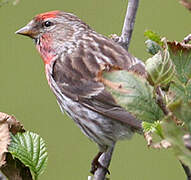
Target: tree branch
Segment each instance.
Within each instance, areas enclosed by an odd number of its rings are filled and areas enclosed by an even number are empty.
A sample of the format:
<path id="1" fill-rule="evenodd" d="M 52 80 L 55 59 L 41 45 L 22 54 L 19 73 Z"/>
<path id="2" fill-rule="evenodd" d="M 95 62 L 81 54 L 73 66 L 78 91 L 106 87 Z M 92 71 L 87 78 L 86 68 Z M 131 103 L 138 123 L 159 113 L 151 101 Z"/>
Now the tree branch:
<path id="1" fill-rule="evenodd" d="M 128 3 L 128 5 L 125 18 L 124 21 L 124 23 L 121 36 L 119 37 L 116 35 L 112 35 L 112 39 L 116 42 L 118 43 L 127 50 L 128 50 L 132 35 L 134 27 L 135 20 L 138 7 L 139 3 L 139 0 L 129 0 Z"/>
<path id="2" fill-rule="evenodd" d="M 137 9 L 139 4 L 139 0 L 129 0 L 128 3 L 127 11 L 126 14 L 123 27 L 122 32 L 121 39 L 122 37 L 122 46 L 126 49 L 128 50 L 130 42 L 132 35 L 133 30 L 136 16 Z"/>
<path id="3" fill-rule="evenodd" d="M 110 164 L 111 160 L 115 145 L 115 144 L 114 142 L 113 146 L 110 147 L 107 152 L 103 153 L 99 159 L 100 164 L 103 166 L 103 167 L 100 167 L 97 169 L 94 175 L 94 176 L 93 180 L 104 180 L 106 175 L 108 171 L 109 170 L 107 170 Z M 106 168 L 102 168 L 104 167 L 105 167 Z"/>
<path id="4" fill-rule="evenodd" d="M 118 43 L 127 50 L 128 50 L 131 39 L 135 21 L 136 14 L 139 2 L 139 0 L 129 0 L 125 18 L 121 36 L 120 37 L 114 36 L 112 38 L 114 41 Z M 93 180 L 104 180 L 107 173 L 108 172 L 107 169 L 105 169 L 109 167 L 112 156 L 112 154 L 114 150 L 115 144 L 113 144 L 113 146 L 109 148 L 107 152 L 103 153 L 101 157 L 100 156 L 99 161 L 103 167 L 99 167 L 95 172 Z M 102 168 L 105 167 L 107 167 L 106 168 Z"/>

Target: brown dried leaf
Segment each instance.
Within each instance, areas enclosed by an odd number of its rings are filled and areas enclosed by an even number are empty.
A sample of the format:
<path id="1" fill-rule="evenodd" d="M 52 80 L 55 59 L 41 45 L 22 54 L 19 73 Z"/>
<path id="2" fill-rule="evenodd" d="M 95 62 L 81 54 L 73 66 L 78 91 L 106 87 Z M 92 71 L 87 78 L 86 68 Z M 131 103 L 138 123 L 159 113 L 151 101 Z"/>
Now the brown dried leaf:
<path id="1" fill-rule="evenodd" d="M 185 52 L 189 53 L 191 49 L 191 44 L 187 44 L 183 42 L 179 42 L 175 41 L 172 42 L 168 41 L 167 43 L 170 48 L 175 55 L 177 52 L 181 50 L 182 51 L 185 53 L 187 53 Z"/>
<path id="2" fill-rule="evenodd" d="M 152 148 L 155 149 L 167 149 L 171 147 L 172 146 L 170 142 L 165 139 L 164 139 L 159 142 L 154 143 L 153 141 L 152 134 L 149 132 L 145 132 L 144 135 L 144 137 L 147 142 L 147 146 Z"/>
<path id="3" fill-rule="evenodd" d="M 19 121 L 18 122 L 14 116 L 11 116 L 4 113 L 0 112 L 0 167 L 5 164 L 5 158 L 8 146 L 10 142 L 10 136 L 9 132 L 13 133 L 11 134 L 16 134 L 18 132 L 23 132 L 25 131 L 23 127 Z"/>
<path id="4" fill-rule="evenodd" d="M 16 134 L 18 132 L 23 132 L 25 131 L 23 126 L 19 121 L 18 122 L 14 116 L 8 115 L 4 113 L 0 112 L 0 170 L 7 176 L 9 180 L 32 180 L 32 176 L 28 167 L 26 167 L 17 159 L 12 157 L 12 156 L 7 150 L 11 139 L 10 138 L 10 131 L 12 134 Z"/>
<path id="5" fill-rule="evenodd" d="M 189 0 L 180 0 L 180 3 L 186 8 L 191 11 L 191 1 Z"/>
<path id="6" fill-rule="evenodd" d="M 165 139 L 157 143 L 151 145 L 152 148 L 157 149 L 167 149 L 171 147 L 172 146 L 170 142 Z"/>
<path id="7" fill-rule="evenodd" d="M 18 122 L 14 116 L 11 116 L 4 113 L 0 112 L 0 167 L 5 164 L 5 158 L 8 146 L 10 142 L 10 136 L 9 132 L 13 133 L 11 134 L 16 134 L 18 132 L 23 132 L 25 131 L 23 127 L 19 121 Z"/>
<path id="8" fill-rule="evenodd" d="M 7 151 L 8 146 L 10 142 L 10 137 L 9 132 L 13 133 L 11 134 L 16 134 L 18 132 L 23 132 L 25 131 L 23 127 L 19 121 L 17 121 L 15 117 L 4 113 L 0 112 L 0 168 L 4 163 L 5 165 L 5 154 Z"/>
<path id="9" fill-rule="evenodd" d="M 147 142 L 147 146 L 150 147 L 153 143 L 152 136 L 150 132 L 145 132 L 144 135 L 144 137 Z"/>
<path id="10" fill-rule="evenodd" d="M 5 113 L 0 112 L 0 122 L 2 121 L 6 121 L 7 125 L 8 123 L 8 128 L 11 133 L 15 135 L 16 133 L 21 132 L 25 132 L 23 125 L 18 121 L 17 121 L 15 117 L 7 114 Z"/>
<path id="11" fill-rule="evenodd" d="M 8 125 L 6 121 L 6 119 L 1 119 L 1 116 L 0 119 L 0 167 L 5 164 L 5 161 L 7 149 L 10 142 L 10 137 L 9 132 Z"/>
<path id="12" fill-rule="evenodd" d="M 6 164 L 3 166 L 2 166 L 0 170 L 1 170 L 6 177 L 10 180 L 33 180 L 32 177 L 32 176 L 28 167 L 24 166 L 23 162 L 22 164 L 18 159 L 11 157 L 13 156 L 9 153 L 7 153 L 6 156 Z"/>

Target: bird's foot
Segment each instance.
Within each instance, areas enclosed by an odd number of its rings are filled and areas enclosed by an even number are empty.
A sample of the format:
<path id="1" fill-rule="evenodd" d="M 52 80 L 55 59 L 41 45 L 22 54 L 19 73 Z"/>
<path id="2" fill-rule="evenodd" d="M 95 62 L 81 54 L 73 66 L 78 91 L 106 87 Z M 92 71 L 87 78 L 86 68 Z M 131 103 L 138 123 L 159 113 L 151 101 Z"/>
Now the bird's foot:
<path id="1" fill-rule="evenodd" d="M 90 171 L 93 175 L 95 173 L 98 168 L 102 168 L 109 174 L 110 174 L 110 170 L 109 172 L 108 168 L 105 167 L 98 162 L 96 164 L 92 164 L 91 171 Z"/>
<path id="2" fill-rule="evenodd" d="M 99 158 L 102 154 L 104 152 L 99 152 L 95 157 L 93 160 L 91 166 L 92 164 L 90 172 L 93 174 L 95 173 L 98 168 L 103 168 L 109 175 L 110 173 L 107 167 L 104 167 L 104 166 L 100 164 L 99 159 Z"/>

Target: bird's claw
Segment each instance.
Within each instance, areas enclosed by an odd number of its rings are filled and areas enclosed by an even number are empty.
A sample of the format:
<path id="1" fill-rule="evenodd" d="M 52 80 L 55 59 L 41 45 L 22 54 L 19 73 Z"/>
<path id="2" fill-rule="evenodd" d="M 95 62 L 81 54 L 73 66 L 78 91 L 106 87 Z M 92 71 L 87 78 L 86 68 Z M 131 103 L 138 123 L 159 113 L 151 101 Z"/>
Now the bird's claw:
<path id="1" fill-rule="evenodd" d="M 102 165 L 97 161 L 96 163 L 92 163 L 92 164 L 91 168 L 90 173 L 94 174 L 98 168 L 103 168 L 106 172 L 106 173 L 110 174 L 110 172 L 107 167 L 105 167 Z"/>

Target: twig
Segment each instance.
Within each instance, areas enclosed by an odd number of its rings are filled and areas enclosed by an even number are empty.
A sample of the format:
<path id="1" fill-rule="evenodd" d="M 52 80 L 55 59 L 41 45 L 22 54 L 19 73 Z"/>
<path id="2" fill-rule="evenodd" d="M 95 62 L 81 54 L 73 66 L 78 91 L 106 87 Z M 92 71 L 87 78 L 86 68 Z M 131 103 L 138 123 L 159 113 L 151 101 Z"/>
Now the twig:
<path id="1" fill-rule="evenodd" d="M 94 179 L 92 180 L 105 180 L 105 177 L 108 171 L 107 170 L 108 166 L 109 167 L 112 156 L 114 150 L 115 144 L 112 144 L 114 145 L 110 147 L 107 152 L 103 153 L 99 159 L 100 164 L 104 166 L 103 167 L 99 167 L 96 171 L 94 175 Z M 106 168 L 103 168 L 104 167 Z"/>
<path id="2" fill-rule="evenodd" d="M 139 0 L 129 0 L 128 3 L 128 5 L 125 18 L 124 22 L 121 36 L 119 37 L 116 35 L 115 34 L 111 36 L 111 37 L 114 41 L 118 43 L 122 46 L 127 50 L 128 50 L 131 39 L 135 21 L 137 9 L 139 4 Z"/>
<path id="3" fill-rule="evenodd" d="M 187 180 L 191 180 L 191 172 L 188 166 L 187 166 L 182 162 L 180 161 L 181 164 L 187 177 Z"/>
<path id="4" fill-rule="evenodd" d="M 163 100 L 163 96 L 161 88 L 158 86 L 156 88 L 156 94 L 158 95 L 157 99 L 157 103 L 163 112 L 165 116 L 166 114 L 166 116 L 171 112 L 167 109 L 166 105 Z"/>
<path id="5" fill-rule="evenodd" d="M 191 34 L 188 35 L 184 38 L 183 43 L 187 44 L 188 43 L 191 41 Z"/>
<path id="6" fill-rule="evenodd" d="M 128 3 L 128 5 L 126 14 L 123 27 L 122 32 L 122 33 L 121 37 L 123 41 L 122 46 L 126 49 L 128 50 L 130 42 L 132 35 L 133 30 L 136 16 L 137 8 L 138 8 L 139 0 L 129 0 Z"/>

